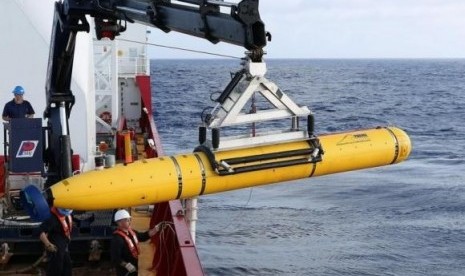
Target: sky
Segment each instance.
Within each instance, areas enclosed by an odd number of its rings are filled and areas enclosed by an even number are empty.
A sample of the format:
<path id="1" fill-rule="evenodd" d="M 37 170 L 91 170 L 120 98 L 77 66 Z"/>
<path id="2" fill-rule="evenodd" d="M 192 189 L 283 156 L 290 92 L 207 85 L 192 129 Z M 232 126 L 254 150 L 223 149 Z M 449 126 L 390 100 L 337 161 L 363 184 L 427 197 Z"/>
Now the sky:
<path id="1" fill-rule="evenodd" d="M 260 0 L 260 13 L 266 28 L 272 35 L 272 40 L 265 49 L 267 53 L 266 58 L 465 58 L 465 0 L 272 0 Z M 214 45 L 207 41 L 172 32 L 167 34 L 153 28 L 149 42 L 240 57 L 244 56 L 244 48 L 221 43 Z M 210 56 L 153 47 L 149 47 L 150 58 L 210 58 Z"/>

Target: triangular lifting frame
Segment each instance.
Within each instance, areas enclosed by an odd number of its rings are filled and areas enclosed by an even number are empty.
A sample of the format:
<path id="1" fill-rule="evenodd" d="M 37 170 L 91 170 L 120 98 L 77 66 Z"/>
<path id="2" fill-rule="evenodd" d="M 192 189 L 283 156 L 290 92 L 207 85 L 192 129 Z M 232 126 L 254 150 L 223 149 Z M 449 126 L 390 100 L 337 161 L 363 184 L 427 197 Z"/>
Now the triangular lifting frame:
<path id="1" fill-rule="evenodd" d="M 211 117 L 207 123 L 209 129 L 253 123 L 291 118 L 292 126 L 278 133 L 267 134 L 254 137 L 247 136 L 241 137 L 221 137 L 220 148 L 227 148 L 239 146 L 275 142 L 287 140 L 301 139 L 307 137 L 307 130 L 303 131 L 299 130 L 298 118 L 308 116 L 312 112 L 305 106 L 300 107 L 293 101 L 275 84 L 264 77 L 266 70 L 266 65 L 262 62 L 259 63 L 247 62 L 242 70 L 236 73 L 231 81 L 221 95 L 217 100 L 218 103 L 211 113 Z M 245 113 L 241 112 L 247 103 L 253 96 L 255 92 L 259 93 L 273 105 L 274 109 L 261 110 L 254 113 Z"/>

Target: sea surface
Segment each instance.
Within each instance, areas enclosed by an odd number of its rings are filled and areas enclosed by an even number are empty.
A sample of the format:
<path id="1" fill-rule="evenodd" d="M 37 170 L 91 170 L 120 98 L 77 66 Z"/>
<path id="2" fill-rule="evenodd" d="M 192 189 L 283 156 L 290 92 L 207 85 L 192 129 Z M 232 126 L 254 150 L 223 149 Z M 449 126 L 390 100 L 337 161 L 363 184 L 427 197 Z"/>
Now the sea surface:
<path id="1" fill-rule="evenodd" d="M 269 60 L 267 78 L 275 83 L 300 105 L 306 105 L 315 113 L 317 134 L 383 125 L 393 125 L 403 128 L 411 137 L 414 148 L 408 161 L 396 165 L 297 181 L 200 197 L 198 230 L 196 243 L 206 274 L 211 275 L 433 275 L 465 276 L 465 60 Z M 191 152 L 198 143 L 197 128 L 200 124 L 201 110 L 214 104 L 210 99 L 211 94 L 223 90 L 230 78 L 230 73 L 240 69 L 239 60 L 151 60 L 151 69 L 156 123 L 162 138 L 166 154 Z"/>

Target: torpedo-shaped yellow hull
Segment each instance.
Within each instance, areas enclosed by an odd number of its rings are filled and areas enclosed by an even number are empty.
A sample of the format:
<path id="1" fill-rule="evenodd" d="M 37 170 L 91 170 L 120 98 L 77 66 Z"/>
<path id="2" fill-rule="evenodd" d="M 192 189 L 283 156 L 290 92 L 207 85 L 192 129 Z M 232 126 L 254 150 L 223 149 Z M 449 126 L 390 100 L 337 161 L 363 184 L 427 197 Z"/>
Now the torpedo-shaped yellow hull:
<path id="1" fill-rule="evenodd" d="M 187 198 L 245 188 L 305 178 L 380 166 L 401 162 L 409 156 L 411 149 L 410 139 L 403 130 L 394 126 L 324 135 L 318 137 L 324 152 L 321 161 L 311 162 L 312 145 L 306 140 L 213 152 L 215 163 L 224 160 L 234 163 L 231 170 L 221 173 L 212 164 L 212 155 L 201 152 L 143 160 L 125 165 L 121 164 L 109 169 L 86 172 L 64 180 L 50 187 L 48 195 L 52 197 L 54 206 L 79 210 L 98 210 L 150 204 L 182 198 Z M 294 155 L 281 153 L 295 153 Z M 243 168 L 255 168 L 249 170 Z"/>

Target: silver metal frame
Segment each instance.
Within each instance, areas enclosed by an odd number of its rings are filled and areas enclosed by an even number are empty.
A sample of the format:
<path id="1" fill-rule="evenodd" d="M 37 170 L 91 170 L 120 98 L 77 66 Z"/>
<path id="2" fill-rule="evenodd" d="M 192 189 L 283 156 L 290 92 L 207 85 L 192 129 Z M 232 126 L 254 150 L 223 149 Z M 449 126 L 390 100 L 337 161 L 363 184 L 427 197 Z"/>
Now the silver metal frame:
<path id="1" fill-rule="evenodd" d="M 247 135 L 240 137 L 222 137 L 220 141 L 220 149 L 254 145 L 302 139 L 308 136 L 306 131 L 298 130 L 299 118 L 308 116 L 312 112 L 305 106 L 299 106 L 290 98 L 274 83 L 265 78 L 266 66 L 264 62 L 256 63 L 249 61 L 244 66 L 246 73 L 223 102 L 217 104 L 211 113 L 211 118 L 207 127 L 211 129 L 275 120 L 290 119 L 292 123 L 291 127 L 279 132 L 259 134 L 254 137 Z M 274 108 L 270 109 L 257 111 L 256 113 L 244 113 L 242 111 L 247 103 L 255 94 L 257 93 L 266 99 Z"/>

